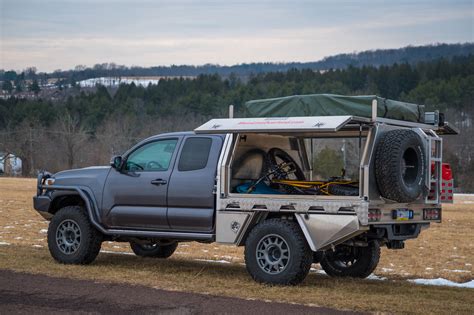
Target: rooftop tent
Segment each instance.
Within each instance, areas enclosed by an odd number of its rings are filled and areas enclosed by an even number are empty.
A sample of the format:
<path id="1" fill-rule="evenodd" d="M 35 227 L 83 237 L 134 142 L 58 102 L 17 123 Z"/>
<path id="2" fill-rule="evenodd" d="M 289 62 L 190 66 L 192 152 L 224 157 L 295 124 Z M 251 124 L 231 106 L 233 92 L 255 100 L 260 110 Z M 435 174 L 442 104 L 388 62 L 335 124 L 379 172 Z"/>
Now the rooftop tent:
<path id="1" fill-rule="evenodd" d="M 388 118 L 413 122 L 424 122 L 424 105 L 420 105 L 391 100 L 379 97 L 375 95 L 357 96 L 346 96 L 330 94 L 312 94 L 310 95 L 298 95 L 276 98 L 248 101 L 245 105 L 247 117 L 287 117 L 310 116 L 342 116 L 347 115 L 371 118 L 372 112 L 372 100 L 377 99 L 377 113 L 378 117 Z"/>

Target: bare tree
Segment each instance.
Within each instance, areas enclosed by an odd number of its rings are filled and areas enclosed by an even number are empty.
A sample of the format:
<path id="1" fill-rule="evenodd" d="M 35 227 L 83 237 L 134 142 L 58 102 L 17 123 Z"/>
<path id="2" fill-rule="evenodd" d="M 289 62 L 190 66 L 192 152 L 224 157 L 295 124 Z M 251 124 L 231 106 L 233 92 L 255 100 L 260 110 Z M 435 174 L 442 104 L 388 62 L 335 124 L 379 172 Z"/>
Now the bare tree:
<path id="1" fill-rule="evenodd" d="M 76 157 L 78 153 L 84 145 L 89 138 L 88 134 L 85 129 L 76 116 L 72 116 L 68 113 L 58 118 L 57 127 L 57 135 L 61 142 L 66 156 L 67 162 L 67 167 L 72 168 L 76 166 Z"/>

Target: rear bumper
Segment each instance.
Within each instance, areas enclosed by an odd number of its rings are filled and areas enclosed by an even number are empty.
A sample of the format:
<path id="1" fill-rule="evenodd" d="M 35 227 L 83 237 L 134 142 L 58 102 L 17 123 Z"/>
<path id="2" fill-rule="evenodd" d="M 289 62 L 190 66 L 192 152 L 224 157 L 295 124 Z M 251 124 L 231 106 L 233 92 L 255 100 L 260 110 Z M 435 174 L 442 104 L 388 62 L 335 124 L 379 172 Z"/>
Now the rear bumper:
<path id="1" fill-rule="evenodd" d="M 386 224 L 372 225 L 369 232 L 372 237 L 381 239 L 384 238 L 388 241 L 405 241 L 405 240 L 417 238 L 422 230 L 428 228 L 430 224 L 428 221 L 424 223 L 414 223 L 392 224 Z"/>

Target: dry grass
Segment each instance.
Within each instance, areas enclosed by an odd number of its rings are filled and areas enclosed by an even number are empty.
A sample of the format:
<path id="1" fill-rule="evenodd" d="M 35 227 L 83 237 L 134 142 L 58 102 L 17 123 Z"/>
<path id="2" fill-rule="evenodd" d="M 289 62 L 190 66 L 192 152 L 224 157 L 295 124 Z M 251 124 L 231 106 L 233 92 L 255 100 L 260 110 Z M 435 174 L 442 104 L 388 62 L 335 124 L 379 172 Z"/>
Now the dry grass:
<path id="1" fill-rule="evenodd" d="M 0 244 L 7 243 L 11 245 L 0 245 L 0 268 L 58 276 L 140 284 L 172 290 L 197 292 L 257 299 L 320 305 L 330 307 L 368 311 L 415 313 L 423 312 L 436 313 L 471 313 L 474 309 L 473 290 L 413 285 L 401 279 L 411 278 L 445 278 L 455 281 L 467 281 L 472 279 L 472 264 L 474 260 L 473 241 L 474 204 L 468 199 L 458 204 L 446 206 L 443 223 L 434 225 L 415 240 L 407 242 L 406 249 L 399 251 L 383 251 L 381 262 L 375 273 L 387 277 L 391 281 L 374 281 L 347 279 L 332 279 L 312 272 L 302 286 L 294 287 L 275 287 L 260 285 L 252 281 L 244 269 L 241 248 L 211 244 L 207 245 L 192 243 L 181 244 L 174 256 L 168 260 L 141 259 L 131 255 L 101 254 L 95 263 L 89 266 L 66 266 L 54 263 L 46 247 L 46 234 L 47 224 L 32 208 L 32 197 L 35 192 L 35 180 L 26 179 L 0 178 Z M 130 252 L 127 243 L 105 243 L 102 250 L 125 252 Z M 227 260 L 228 264 L 211 263 L 197 260 Z"/>

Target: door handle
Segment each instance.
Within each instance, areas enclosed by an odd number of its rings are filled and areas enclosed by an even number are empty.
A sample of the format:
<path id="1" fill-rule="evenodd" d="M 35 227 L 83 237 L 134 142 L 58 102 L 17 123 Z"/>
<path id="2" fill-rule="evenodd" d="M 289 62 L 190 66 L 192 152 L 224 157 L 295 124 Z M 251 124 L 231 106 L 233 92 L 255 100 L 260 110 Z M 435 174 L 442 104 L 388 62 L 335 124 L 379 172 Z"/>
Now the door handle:
<path id="1" fill-rule="evenodd" d="M 167 184 L 167 181 L 163 179 L 154 179 L 156 180 L 152 180 L 151 183 L 151 184 L 156 185 L 163 185 Z"/>

